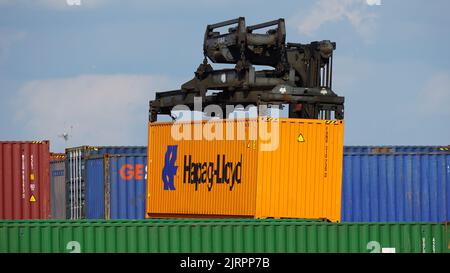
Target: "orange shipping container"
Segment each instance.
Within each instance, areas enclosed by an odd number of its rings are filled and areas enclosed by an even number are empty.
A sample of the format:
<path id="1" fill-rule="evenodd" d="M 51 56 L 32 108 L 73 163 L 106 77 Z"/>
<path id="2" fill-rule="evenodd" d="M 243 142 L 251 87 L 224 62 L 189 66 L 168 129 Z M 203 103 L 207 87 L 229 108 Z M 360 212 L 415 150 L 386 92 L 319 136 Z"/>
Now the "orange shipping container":
<path id="1" fill-rule="evenodd" d="M 243 120 L 216 120 L 168 123 L 158 122 L 149 124 L 147 200 L 146 217 L 213 217 L 290 218 L 324 218 L 334 221 L 340 221 L 342 163 L 343 155 L 343 121 L 300 119 L 276 119 L 258 118 Z"/>

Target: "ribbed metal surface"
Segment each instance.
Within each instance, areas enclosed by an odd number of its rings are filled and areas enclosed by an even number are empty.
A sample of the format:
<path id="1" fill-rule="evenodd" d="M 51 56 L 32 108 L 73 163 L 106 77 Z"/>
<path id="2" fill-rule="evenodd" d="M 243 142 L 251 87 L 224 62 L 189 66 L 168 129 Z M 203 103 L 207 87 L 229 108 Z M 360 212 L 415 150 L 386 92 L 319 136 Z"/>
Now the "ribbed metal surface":
<path id="1" fill-rule="evenodd" d="M 357 222 L 366 221 L 450 221 L 450 151 L 429 152 L 427 147 L 418 152 L 414 152 L 409 148 L 395 148 L 399 152 L 384 154 L 374 154 L 366 153 L 354 154 L 350 153 L 344 154 L 342 204 L 342 221 Z"/>
<path id="2" fill-rule="evenodd" d="M 84 159 L 85 147 L 80 148 L 66 149 L 66 200 L 67 204 L 66 211 L 66 215 L 68 219 L 77 219 L 84 218 L 85 189 L 84 178 L 83 180 L 84 172 Z"/>
<path id="3" fill-rule="evenodd" d="M 66 195 L 65 172 L 65 160 L 55 160 L 50 162 L 50 180 L 51 196 L 50 200 L 51 204 L 51 219 L 66 219 Z"/>
<path id="4" fill-rule="evenodd" d="M 147 212 L 152 216 L 182 215 L 194 217 L 217 216 L 231 216 L 265 218 L 269 217 L 326 218 L 335 221 L 340 220 L 341 175 L 343 140 L 343 121 L 288 119 L 278 119 L 268 122 L 266 118 L 247 120 L 236 120 L 184 123 L 183 131 L 195 132 L 197 124 L 201 133 L 207 131 L 207 126 L 221 126 L 225 137 L 232 127 L 235 134 L 241 128 L 245 128 L 245 137 L 231 140 L 178 140 L 171 134 L 178 129 L 171 123 L 150 123 L 149 128 L 149 168 Z M 239 183 L 233 184 L 230 178 L 221 184 L 217 177 L 224 175 L 225 171 L 232 173 L 242 174 Z M 174 189 L 163 188 L 173 175 Z M 248 136 L 252 128 L 256 128 L 257 139 L 253 140 Z M 270 141 L 265 140 L 261 133 L 266 131 L 270 133 Z M 213 180 L 209 179 L 214 170 Z M 236 169 L 239 163 L 241 170 Z"/>
<path id="5" fill-rule="evenodd" d="M 66 164 L 67 175 L 66 179 L 67 187 L 67 217 L 70 219 L 80 219 L 85 218 L 86 214 L 85 207 L 85 197 L 86 193 L 85 176 L 85 160 L 90 156 L 109 154 L 114 154 L 118 153 L 123 154 L 146 154 L 147 147 L 143 146 L 80 146 L 66 149 Z"/>
<path id="6" fill-rule="evenodd" d="M 145 219 L 146 191 L 146 179 L 147 157 L 146 153 L 140 155 L 107 155 L 94 157 L 87 159 L 86 183 L 87 187 L 86 204 L 87 219 Z"/>
<path id="7" fill-rule="evenodd" d="M 0 219 L 46 219 L 50 217 L 50 186 L 49 163 L 49 141 L 0 141 Z"/>
<path id="8" fill-rule="evenodd" d="M 110 219 L 144 219 L 145 217 L 146 202 L 147 156 L 145 155 L 132 155 L 128 156 L 113 156 L 109 157 L 110 200 Z"/>
<path id="9" fill-rule="evenodd" d="M 149 127 L 149 168 L 147 204 L 147 212 L 151 215 L 178 215 L 205 216 L 209 215 L 250 217 L 255 214 L 256 203 L 257 167 L 257 157 L 256 141 L 249 146 L 249 141 L 244 138 L 240 140 L 218 140 L 211 141 L 205 140 L 177 140 L 172 137 L 172 123 L 151 123 Z M 223 155 L 226 161 L 236 166 L 241 160 L 241 183 L 235 183 L 231 189 L 230 181 L 218 183 L 219 176 L 223 178 Z M 236 121 L 229 120 L 225 121 L 219 120 L 212 123 L 221 126 L 225 135 L 232 130 L 236 133 L 243 128 L 247 136 L 251 126 L 256 128 L 257 120 L 246 121 L 242 120 Z M 205 169 L 210 163 L 214 166 L 208 173 L 211 180 L 207 179 L 207 183 L 189 183 L 189 181 L 199 180 L 202 172 L 195 174 L 189 174 L 190 167 L 189 158 L 191 163 L 200 162 L 201 166 L 204 162 Z M 164 189 L 164 175 L 165 167 L 169 167 L 172 158 L 177 168 L 173 178 L 174 190 Z M 193 134 L 198 127 L 203 132 L 205 122 L 198 121 L 190 123 L 182 123 Z M 176 150 L 170 157 L 169 146 L 176 146 Z"/>
<path id="10" fill-rule="evenodd" d="M 269 217 L 298 218 L 326 218 L 332 221 L 340 221 L 343 138 L 343 122 L 341 121 L 331 123 L 327 121 L 319 120 L 281 119 L 279 125 L 280 135 L 279 148 L 273 151 L 258 151 L 258 179 L 257 208 L 256 217 L 261 218 Z M 301 133 L 304 141 L 299 141 L 298 137 Z"/>
<path id="11" fill-rule="evenodd" d="M 114 154 L 147 154 L 147 147 L 145 146 L 97 146 L 95 147 L 89 146 L 94 149 L 89 149 L 89 155 L 91 156 L 95 155 Z"/>
<path id="12" fill-rule="evenodd" d="M 344 146 L 344 154 L 383 154 L 398 153 L 396 154 L 403 153 L 448 153 L 450 149 L 450 145 L 446 146 Z"/>
<path id="13" fill-rule="evenodd" d="M 87 187 L 86 196 L 86 218 L 91 219 L 105 219 L 104 202 L 105 202 L 104 195 L 104 176 L 105 172 L 104 161 L 104 156 L 94 158 L 89 158 L 86 162 L 86 189 Z"/>
<path id="14" fill-rule="evenodd" d="M 418 253 L 449 252 L 449 229 L 445 224 L 433 223 L 340 223 L 270 220 L 233 221 L 227 220 L 199 220 L 195 221 L 177 220 L 170 221 L 153 219 L 145 221 L 29 221 L 0 221 L 0 252 L 20 253 L 31 252 L 127 252 L 131 253 L 144 252 L 160 252 L 164 253 L 175 252 L 218 253 L 216 252 L 235 253 L 275 253 L 303 252 L 312 253 L 364 253 L 375 252 Z"/>

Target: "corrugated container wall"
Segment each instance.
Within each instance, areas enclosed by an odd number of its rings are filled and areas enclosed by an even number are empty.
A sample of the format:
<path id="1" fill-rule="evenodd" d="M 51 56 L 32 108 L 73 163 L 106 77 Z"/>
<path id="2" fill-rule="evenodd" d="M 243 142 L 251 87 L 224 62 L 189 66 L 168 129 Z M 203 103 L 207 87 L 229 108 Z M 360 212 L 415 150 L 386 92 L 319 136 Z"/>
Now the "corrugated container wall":
<path id="1" fill-rule="evenodd" d="M 448 153 L 450 150 L 450 145 L 446 146 L 344 146 L 344 155 L 353 154 L 377 154 L 398 153 L 431 153 L 429 152 L 436 153 Z"/>
<path id="2" fill-rule="evenodd" d="M 243 120 L 211 120 L 207 122 L 157 123 L 149 123 L 149 165 L 147 205 L 147 217 L 203 217 L 207 216 L 226 217 L 326 218 L 335 221 L 340 221 L 343 143 L 343 121 L 296 119 L 275 119 L 260 118 Z M 205 132 L 216 132 L 216 139 L 211 138 Z M 196 135 L 204 139 L 195 140 Z"/>
<path id="3" fill-rule="evenodd" d="M 65 172 L 65 168 L 66 168 L 64 160 L 54 160 L 50 162 L 50 180 L 51 196 L 50 200 L 51 206 L 51 219 L 66 219 L 66 195 Z"/>
<path id="4" fill-rule="evenodd" d="M 66 179 L 67 191 L 66 195 L 67 207 L 67 217 L 70 219 L 80 219 L 85 218 L 85 202 L 86 186 L 84 182 L 85 180 L 85 164 L 86 160 L 89 156 L 109 154 L 146 154 L 147 147 L 143 146 L 100 146 L 96 147 L 92 146 L 83 146 L 66 149 Z"/>
<path id="5" fill-rule="evenodd" d="M 413 253 L 449 253 L 449 227 L 442 223 L 334 223 L 287 220 L 200 220 L 193 221 L 179 220 L 169 221 L 152 219 L 153 220 L 115 221 L 62 221 L 0 222 L 0 252 L 21 253 L 31 252 L 114 253 L 150 253 L 268 253 Z"/>
<path id="6" fill-rule="evenodd" d="M 346 147 L 344 155 L 343 172 L 342 211 L 342 221 L 355 222 L 401 221 L 450 221 L 450 150 L 446 147 L 424 147 L 392 146 L 390 147 Z"/>
<path id="7" fill-rule="evenodd" d="M 104 185 L 105 173 L 105 160 L 104 156 L 95 156 L 86 160 L 86 219 L 105 219 L 105 200 L 104 196 L 105 189 Z"/>
<path id="8" fill-rule="evenodd" d="M 50 215 L 50 186 L 49 163 L 49 141 L 0 141 L 0 219 L 47 219 Z"/>
<path id="9" fill-rule="evenodd" d="M 86 203 L 86 218 L 91 219 L 145 219 L 146 176 L 147 166 L 147 154 L 140 155 L 105 155 L 101 157 L 92 157 L 87 160 L 86 181 L 87 188 Z"/>
<path id="10" fill-rule="evenodd" d="M 110 219 L 145 219 L 146 199 L 147 162 L 147 155 L 146 155 L 124 156 L 113 156 L 109 158 L 109 172 L 110 210 Z"/>

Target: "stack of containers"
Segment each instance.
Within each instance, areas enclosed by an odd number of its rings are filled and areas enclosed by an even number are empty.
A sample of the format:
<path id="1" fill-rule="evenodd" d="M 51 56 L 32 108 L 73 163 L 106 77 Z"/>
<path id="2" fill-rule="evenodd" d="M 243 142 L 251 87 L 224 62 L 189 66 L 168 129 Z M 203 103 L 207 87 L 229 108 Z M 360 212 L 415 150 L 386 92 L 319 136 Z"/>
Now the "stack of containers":
<path id="1" fill-rule="evenodd" d="M 385 146 L 381 147 L 361 146 L 349 146 L 344 148 L 342 206 L 342 221 L 347 222 L 441 222 L 450 220 L 450 146 Z"/>
<path id="2" fill-rule="evenodd" d="M 127 155 L 112 155 L 106 154 L 102 156 L 92 156 L 87 159 L 86 168 L 86 185 L 87 189 L 86 194 L 86 218 L 91 219 L 145 219 L 145 213 L 146 190 L 147 160 L 147 154 Z"/>
<path id="3" fill-rule="evenodd" d="M 67 210 L 66 215 L 68 219 L 82 219 L 86 217 L 85 205 L 86 187 L 85 171 L 87 159 L 92 156 L 108 154 L 146 154 L 147 147 L 143 146 L 100 146 L 96 147 L 92 146 L 80 146 L 66 149 L 66 194 Z"/>
<path id="4" fill-rule="evenodd" d="M 49 170 L 49 141 L 0 141 L 0 219 L 46 219 L 50 217 L 50 181 Z"/>

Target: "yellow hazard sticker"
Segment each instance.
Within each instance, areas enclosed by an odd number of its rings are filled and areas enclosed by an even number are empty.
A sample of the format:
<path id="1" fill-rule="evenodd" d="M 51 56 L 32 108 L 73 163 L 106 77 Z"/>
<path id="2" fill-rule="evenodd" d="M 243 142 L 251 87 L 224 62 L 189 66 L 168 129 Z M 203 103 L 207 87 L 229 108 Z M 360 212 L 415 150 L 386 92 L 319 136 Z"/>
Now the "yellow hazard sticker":
<path id="1" fill-rule="evenodd" d="M 336 125 L 338 124 L 342 124 L 342 121 L 340 120 L 327 120 L 326 119 L 325 124 L 329 125 L 332 124 Z"/>
<path id="2" fill-rule="evenodd" d="M 305 142 L 304 136 L 301 134 L 299 134 L 297 138 L 297 141 L 300 142 Z"/>
<path id="3" fill-rule="evenodd" d="M 247 148 L 251 148 L 256 149 L 256 140 L 252 140 L 254 141 L 249 141 L 248 146 L 247 144 Z"/>
<path id="4" fill-rule="evenodd" d="M 35 180 L 35 175 L 34 174 L 30 174 L 30 180 L 33 181 Z"/>
<path id="5" fill-rule="evenodd" d="M 34 195 L 31 195 L 30 200 L 28 201 L 32 202 L 36 202 L 36 199 Z"/>

